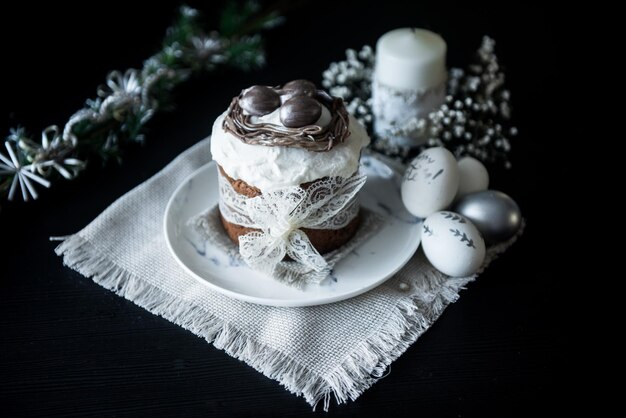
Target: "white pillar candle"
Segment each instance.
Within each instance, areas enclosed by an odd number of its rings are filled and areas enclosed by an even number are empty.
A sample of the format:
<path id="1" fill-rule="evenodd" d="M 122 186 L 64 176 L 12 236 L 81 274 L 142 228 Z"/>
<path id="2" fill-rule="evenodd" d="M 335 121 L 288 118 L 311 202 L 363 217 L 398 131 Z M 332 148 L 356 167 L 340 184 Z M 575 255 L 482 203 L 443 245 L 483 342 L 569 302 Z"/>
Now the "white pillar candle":
<path id="1" fill-rule="evenodd" d="M 392 131 L 401 127 L 413 118 L 423 118 L 444 102 L 447 73 L 445 61 L 446 57 L 446 42 L 438 35 L 425 29 L 404 28 L 391 31 L 383 35 L 377 42 L 375 70 L 373 80 L 373 95 L 374 131 L 380 137 L 397 146 L 410 147 L 419 145 L 425 141 L 426 137 L 403 137 L 391 134 Z"/>

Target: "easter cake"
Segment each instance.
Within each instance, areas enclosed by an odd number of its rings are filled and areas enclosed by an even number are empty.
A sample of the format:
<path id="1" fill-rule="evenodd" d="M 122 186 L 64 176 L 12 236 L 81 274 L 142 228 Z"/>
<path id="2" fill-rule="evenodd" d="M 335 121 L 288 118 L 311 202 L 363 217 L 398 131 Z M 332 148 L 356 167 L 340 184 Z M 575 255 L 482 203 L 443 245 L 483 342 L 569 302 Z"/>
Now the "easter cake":
<path id="1" fill-rule="evenodd" d="M 296 80 L 277 87 L 255 86 L 245 89 L 233 99 L 228 109 L 214 121 L 211 143 L 211 153 L 218 166 L 220 186 L 219 208 L 222 225 L 229 238 L 238 245 L 242 238 L 262 231 L 268 236 L 292 239 L 295 228 L 304 233 L 318 254 L 323 254 L 338 248 L 351 239 L 359 228 L 360 214 L 356 192 L 362 183 L 349 193 L 345 192 L 350 179 L 357 178 L 361 151 L 370 141 L 365 129 L 348 113 L 342 100 L 331 96 L 307 80 Z M 281 219 L 275 220 L 277 226 L 270 227 L 264 224 L 263 218 L 255 218 L 258 212 L 267 211 L 269 217 L 280 213 L 281 199 L 289 199 L 308 190 L 312 193 Z M 333 215 L 316 224 L 294 223 L 291 213 L 299 211 L 305 205 L 309 205 L 310 218 L 319 215 L 310 209 L 318 203 L 324 199 L 324 205 L 319 204 L 318 211 L 331 210 Z M 260 196 L 271 200 L 256 210 L 249 210 L 254 205 L 260 205 Z M 267 244 L 263 251 L 272 251 L 271 245 Z M 327 199 L 329 193 L 336 197 Z"/>

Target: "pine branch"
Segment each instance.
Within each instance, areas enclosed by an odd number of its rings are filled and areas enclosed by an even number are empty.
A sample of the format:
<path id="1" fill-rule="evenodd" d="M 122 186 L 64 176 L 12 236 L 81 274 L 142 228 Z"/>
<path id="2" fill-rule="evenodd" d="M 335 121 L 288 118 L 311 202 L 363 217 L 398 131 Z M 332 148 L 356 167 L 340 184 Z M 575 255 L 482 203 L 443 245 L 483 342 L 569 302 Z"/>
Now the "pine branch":
<path id="1" fill-rule="evenodd" d="M 50 182 L 60 178 L 73 179 L 85 168 L 86 162 L 97 158 L 105 162 L 111 159 L 121 160 L 121 150 L 129 144 L 144 141 L 143 128 L 156 112 L 170 108 L 172 90 L 194 73 L 214 71 L 217 67 L 230 67 L 246 71 L 262 66 L 265 62 L 262 38 L 258 32 L 279 23 L 282 19 L 274 10 L 262 11 L 255 1 L 247 1 L 241 4 L 231 1 L 226 6 L 220 18 L 220 32 L 205 32 L 201 26 L 199 12 L 187 6 L 181 6 L 172 26 L 167 29 L 161 50 L 146 60 L 140 70 L 129 69 L 123 73 L 116 71 L 109 73 L 103 86 L 98 88 L 98 97 L 87 101 L 85 107 L 74 114 L 60 131 L 55 127 L 48 127 L 42 133 L 41 141 L 37 142 L 21 128 L 13 129 L 5 141 L 6 155 L 0 149 L 0 196 L 12 200 L 20 188 L 24 201 L 38 196 L 33 182 L 49 187 Z"/>

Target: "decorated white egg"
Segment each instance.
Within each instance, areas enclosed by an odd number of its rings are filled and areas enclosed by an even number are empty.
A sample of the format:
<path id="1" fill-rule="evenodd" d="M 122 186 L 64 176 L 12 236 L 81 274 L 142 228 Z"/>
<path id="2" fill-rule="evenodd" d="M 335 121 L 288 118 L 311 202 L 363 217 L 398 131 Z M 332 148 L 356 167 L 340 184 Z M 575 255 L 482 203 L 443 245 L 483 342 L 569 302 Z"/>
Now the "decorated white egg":
<path id="1" fill-rule="evenodd" d="M 449 206 L 456 196 L 459 182 L 459 176 L 457 162 L 452 153 L 443 147 L 434 147 L 426 150 L 419 154 L 410 164 L 405 172 L 401 187 L 402 200 L 407 210 L 415 216 L 424 218 Z"/>
<path id="2" fill-rule="evenodd" d="M 476 227 L 466 218 L 456 213 L 447 211 L 441 211 L 432 214 L 426 218 L 422 226 L 422 234 L 421 243 L 426 257 L 435 268 L 443 273 L 453 277 L 465 277 L 474 274 L 481 266 L 485 257 L 485 243 Z"/>
<path id="3" fill-rule="evenodd" d="M 459 184 L 457 198 L 463 197 L 468 194 L 480 191 L 487 190 L 489 183 L 489 177 L 488 172 L 484 165 L 478 160 L 472 157 L 466 156 L 458 160 Z"/>

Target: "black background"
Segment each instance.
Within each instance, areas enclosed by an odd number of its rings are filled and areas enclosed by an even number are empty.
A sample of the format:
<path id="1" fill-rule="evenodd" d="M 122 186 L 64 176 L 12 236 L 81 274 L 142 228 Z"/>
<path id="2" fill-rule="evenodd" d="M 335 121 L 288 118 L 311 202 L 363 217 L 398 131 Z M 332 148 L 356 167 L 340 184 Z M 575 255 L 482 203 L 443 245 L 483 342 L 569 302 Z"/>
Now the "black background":
<path id="1" fill-rule="evenodd" d="M 513 2 L 462 4 L 442 2 L 302 2 L 288 11 L 286 24 L 268 34 L 268 66 L 254 73 L 220 72 L 196 78 L 176 90 L 176 111 L 159 115 L 150 123 L 145 146 L 127 149 L 123 165 L 92 166 L 75 181 L 57 183 L 34 203 L 3 202 L 0 217 L 1 244 L 0 267 L 0 403 L 7 416 L 257 416 L 302 416 L 312 411 L 303 400 L 287 393 L 282 387 L 186 331 L 137 307 L 63 266 L 47 237 L 75 233 L 122 194 L 149 178 L 183 150 L 210 134 L 212 122 L 242 88 L 252 84 L 279 84 L 298 77 L 318 81 L 329 63 L 343 58 L 345 48 L 373 44 L 383 32 L 402 26 L 424 27 L 441 33 L 448 44 L 448 66 L 464 66 L 486 33 L 496 39 L 498 57 L 506 67 L 520 136 L 515 140 L 512 171 L 492 170 L 492 187 L 507 192 L 519 202 L 529 225 L 523 238 L 483 274 L 419 341 L 391 366 L 390 373 L 353 403 L 331 407 L 330 415 L 511 416 L 545 411 L 560 380 L 555 365 L 559 353 L 558 280 L 548 242 L 557 232 L 544 213 L 552 206 L 558 178 L 565 168 L 553 162 L 562 139 L 555 135 L 556 116 L 549 113 L 558 84 L 555 52 L 561 49 L 553 28 L 555 15 L 537 6 Z M 158 6 L 117 1 L 83 2 L 78 5 L 18 3 L 3 7 L 3 93 L 6 109 L 3 132 L 20 123 L 34 133 L 51 124 L 62 124 L 95 90 L 109 70 L 140 66 L 143 59 L 158 49 L 165 28 L 170 24 L 177 1 L 160 1 Z M 210 23 L 221 3 L 189 2 L 204 11 Z"/>

